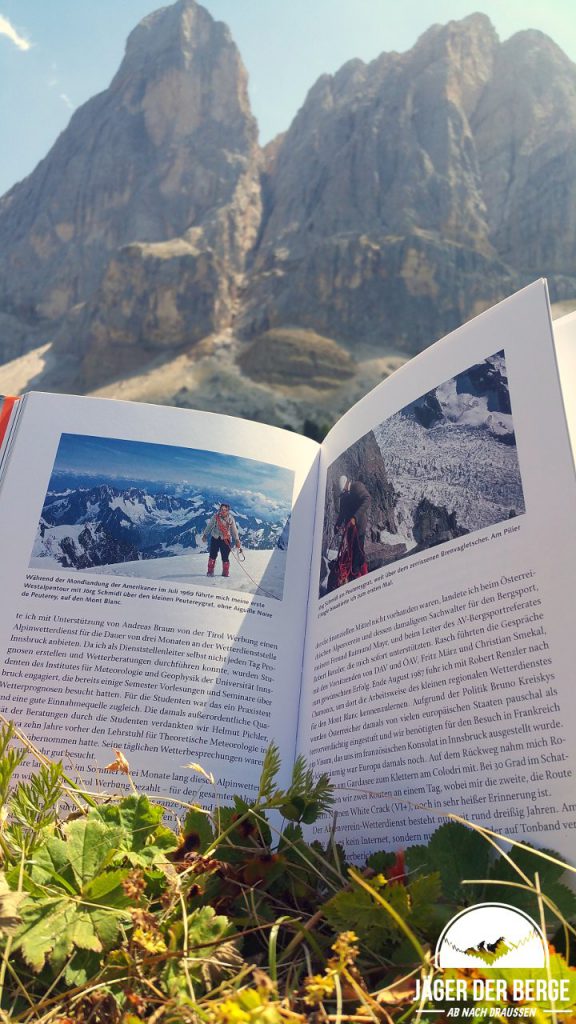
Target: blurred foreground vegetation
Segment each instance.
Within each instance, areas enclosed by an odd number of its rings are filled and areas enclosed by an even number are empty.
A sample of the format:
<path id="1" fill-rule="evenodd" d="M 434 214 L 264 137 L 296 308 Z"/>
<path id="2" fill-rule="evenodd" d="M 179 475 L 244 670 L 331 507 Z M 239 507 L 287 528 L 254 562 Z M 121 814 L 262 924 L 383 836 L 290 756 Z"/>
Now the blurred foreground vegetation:
<path id="1" fill-rule="evenodd" d="M 566 867 L 552 854 L 504 844 L 485 830 L 448 819 L 425 845 L 372 854 L 362 866 L 351 867 L 342 848 L 331 840 L 326 846 L 305 840 L 302 827 L 329 813 L 334 792 L 326 776 L 315 779 L 302 759 L 296 762 L 288 788 L 278 787 L 279 758 L 274 746 L 266 754 L 257 797 L 250 804 L 237 796 L 229 806 L 218 803 L 218 786 L 199 764 L 186 766 L 214 784 L 214 810 L 170 802 L 169 810 L 135 790 L 127 761 L 119 751 L 107 770 L 121 774 L 130 787 L 127 796 L 84 792 L 7 723 L 0 729 L 0 1019 L 29 1024 L 184 1024 L 280 1024 L 291 1021 L 336 1022 L 442 1021 L 449 1009 L 415 997 L 417 979 L 435 978 L 434 947 L 444 926 L 458 910 L 482 902 L 507 902 L 544 924 L 551 945 L 548 978 L 569 978 L 571 998 L 559 1017 L 547 1004 L 499 1004 L 491 1020 L 525 1013 L 538 1022 L 576 1019 L 576 970 L 572 967 L 576 897 L 561 880 Z M 470 986 L 478 976 L 510 978 L 515 972 L 480 962 L 477 970 L 456 972 Z M 16 781 L 25 760 L 27 782 Z"/>

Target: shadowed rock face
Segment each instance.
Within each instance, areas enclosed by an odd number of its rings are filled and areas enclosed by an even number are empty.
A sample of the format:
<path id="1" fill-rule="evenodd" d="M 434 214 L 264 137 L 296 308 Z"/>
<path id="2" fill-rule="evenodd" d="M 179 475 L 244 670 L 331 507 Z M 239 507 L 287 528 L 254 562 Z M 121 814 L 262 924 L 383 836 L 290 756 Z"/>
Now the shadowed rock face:
<path id="1" fill-rule="evenodd" d="M 381 530 L 395 533 L 397 528 L 394 508 L 396 501 L 394 489 L 388 479 L 384 462 L 379 446 L 371 430 L 348 449 L 329 467 L 326 488 L 326 501 L 322 548 L 324 553 L 330 546 L 330 542 L 334 536 L 334 526 L 339 514 L 340 502 L 338 482 L 341 475 L 345 475 L 351 481 L 359 481 L 365 485 L 370 493 L 371 499 L 366 536 L 366 552 L 370 545 L 378 543 Z"/>
<path id="2" fill-rule="evenodd" d="M 422 498 L 414 512 L 414 519 L 413 534 L 417 544 L 413 551 L 419 551 L 467 534 L 467 530 L 458 525 L 456 513 L 448 513 L 445 507 L 437 506 L 426 498 Z"/>
<path id="3" fill-rule="evenodd" d="M 367 344 L 380 351 L 412 354 L 535 276 L 548 275 L 555 300 L 576 295 L 576 68 L 553 42 L 538 32 L 521 32 L 502 45 L 484 14 L 429 29 L 409 52 L 384 54 L 368 65 L 356 60 L 317 81 L 288 131 L 261 153 L 247 95 L 245 71 L 227 28 L 192 0 L 182 0 L 145 18 L 128 38 L 125 57 L 109 88 L 79 109 L 44 161 L 0 200 L 0 362 L 50 340 L 68 374 L 70 390 L 90 390 L 120 374 L 137 373 L 148 360 L 191 348 L 201 339 L 231 326 L 237 336 L 257 341 L 269 331 L 302 329 L 351 347 Z M 251 373 L 261 373 L 256 346 Z M 302 346 L 289 359 L 298 370 Z M 319 382 L 326 382 L 324 351 Z M 345 369 L 340 349 L 336 373 Z"/>

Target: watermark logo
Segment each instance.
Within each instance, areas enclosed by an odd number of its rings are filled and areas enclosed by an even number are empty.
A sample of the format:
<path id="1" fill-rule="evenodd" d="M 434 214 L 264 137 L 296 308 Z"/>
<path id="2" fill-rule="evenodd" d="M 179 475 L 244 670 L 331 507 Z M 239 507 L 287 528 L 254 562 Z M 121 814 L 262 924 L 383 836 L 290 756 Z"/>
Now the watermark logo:
<path id="1" fill-rule="evenodd" d="M 414 999 L 421 1007 L 429 1003 L 426 1012 L 453 1018 L 504 1018 L 515 1017 L 534 1018 L 539 1010 L 559 1014 L 571 1013 L 574 1000 L 570 976 L 553 976 L 547 942 L 540 928 L 528 914 L 509 905 L 500 903 L 479 904 L 457 914 L 444 929 L 437 943 L 435 954 L 436 970 L 416 980 Z"/>
<path id="2" fill-rule="evenodd" d="M 541 968 L 547 965 L 548 947 L 540 929 L 529 915 L 509 905 L 500 903 L 485 903 L 471 907 L 454 917 L 445 928 L 437 943 L 435 957 L 436 966 L 440 968 Z"/>

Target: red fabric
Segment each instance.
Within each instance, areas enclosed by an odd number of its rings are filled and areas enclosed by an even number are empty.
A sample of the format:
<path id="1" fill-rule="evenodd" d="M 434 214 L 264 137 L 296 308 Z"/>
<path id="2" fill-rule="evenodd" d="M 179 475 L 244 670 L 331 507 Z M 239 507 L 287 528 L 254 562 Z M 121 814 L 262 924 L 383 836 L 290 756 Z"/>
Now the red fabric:
<path id="1" fill-rule="evenodd" d="M 2 443 L 7 429 L 10 417 L 14 405 L 19 399 L 18 397 L 10 396 L 5 396 L 0 410 L 0 444 Z"/>
<path id="2" fill-rule="evenodd" d="M 367 574 L 368 568 L 360 541 L 357 527 L 353 519 L 347 524 L 343 533 L 338 554 L 338 573 L 337 586 L 345 585 L 351 579 L 360 577 Z M 354 559 L 355 547 L 357 547 L 357 554 L 362 560 L 356 572 L 353 567 Z"/>
<path id="3" fill-rule="evenodd" d="M 230 531 L 227 524 L 218 512 L 215 516 L 216 523 L 224 540 L 231 547 L 232 545 Z"/>
<path id="4" fill-rule="evenodd" d="M 407 882 L 407 876 L 404 851 L 402 849 L 396 853 L 395 863 L 385 870 L 386 878 L 390 881 L 395 881 L 399 883 L 406 884 Z"/>

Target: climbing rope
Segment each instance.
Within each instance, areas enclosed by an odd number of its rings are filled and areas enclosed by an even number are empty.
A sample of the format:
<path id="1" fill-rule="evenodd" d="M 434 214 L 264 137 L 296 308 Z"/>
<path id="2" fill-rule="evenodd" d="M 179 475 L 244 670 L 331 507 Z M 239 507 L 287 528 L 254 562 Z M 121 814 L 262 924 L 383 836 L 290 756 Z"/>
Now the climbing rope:
<path id="1" fill-rule="evenodd" d="M 231 553 L 234 554 L 234 558 L 241 569 L 259 591 L 269 598 L 273 599 L 277 599 L 275 595 L 267 591 L 259 584 L 253 578 L 246 569 L 243 564 L 245 560 L 245 556 L 242 550 L 238 553 L 236 549 L 232 549 Z M 238 557 L 241 552 L 242 558 Z"/>
<path id="2" fill-rule="evenodd" d="M 228 526 L 223 517 L 222 518 L 217 511 L 215 515 L 215 520 L 224 541 L 230 548 L 230 553 L 234 555 L 235 560 L 247 577 L 259 591 L 269 598 L 276 599 L 275 595 L 270 593 L 253 579 L 244 566 L 245 556 L 242 548 L 236 549 L 232 544 L 232 540 Z"/>

